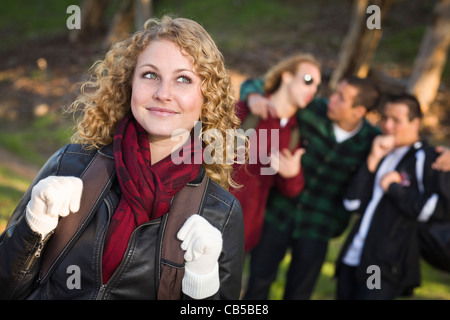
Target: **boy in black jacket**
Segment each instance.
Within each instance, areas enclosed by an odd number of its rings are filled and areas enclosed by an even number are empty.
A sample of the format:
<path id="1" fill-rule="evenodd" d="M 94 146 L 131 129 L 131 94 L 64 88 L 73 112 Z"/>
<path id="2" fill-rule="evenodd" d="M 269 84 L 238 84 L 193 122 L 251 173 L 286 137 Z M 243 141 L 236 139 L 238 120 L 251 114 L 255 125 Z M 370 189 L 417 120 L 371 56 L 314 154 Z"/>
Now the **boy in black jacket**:
<path id="1" fill-rule="evenodd" d="M 450 174 L 434 170 L 431 165 L 437 157 L 435 149 L 419 139 L 419 133 L 422 114 L 418 100 L 412 96 L 406 94 L 390 98 L 382 111 L 380 126 L 383 134 L 374 139 L 370 154 L 350 183 L 344 203 L 347 211 L 361 213 L 361 218 L 355 224 L 346 241 L 337 262 L 337 274 L 338 278 L 337 299 L 391 299 L 412 292 L 413 288 L 420 285 L 420 272 L 419 265 L 420 257 L 417 233 L 418 221 L 426 221 L 431 217 L 447 215 L 449 211 Z"/>

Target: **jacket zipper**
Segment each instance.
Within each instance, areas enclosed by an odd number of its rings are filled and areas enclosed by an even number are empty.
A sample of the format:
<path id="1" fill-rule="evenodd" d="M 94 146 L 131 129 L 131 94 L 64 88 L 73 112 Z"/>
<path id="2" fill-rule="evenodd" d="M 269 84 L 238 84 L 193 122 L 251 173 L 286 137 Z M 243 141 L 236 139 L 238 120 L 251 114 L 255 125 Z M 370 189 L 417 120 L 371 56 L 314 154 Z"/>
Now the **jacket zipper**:
<path id="1" fill-rule="evenodd" d="M 97 294 L 96 300 L 101 300 L 103 299 L 106 287 L 106 285 L 104 284 L 102 284 L 99 289 L 98 293 Z"/>
<path id="2" fill-rule="evenodd" d="M 113 282 L 114 278 L 116 278 L 118 274 L 120 274 L 122 268 L 127 258 L 126 257 L 130 250 L 131 245 L 138 230 L 148 225 L 156 224 L 156 221 L 149 221 L 139 226 L 135 229 L 131 235 L 125 252 L 121 262 L 112 275 L 107 283 L 103 285 L 102 272 L 102 255 L 100 255 L 100 269 L 99 267 L 100 272 L 101 284 L 99 290 L 97 294 L 96 300 L 103 300 L 108 284 Z M 104 246 L 104 236 L 106 232 L 102 236 L 102 245 L 101 252 L 103 252 Z M 109 212 L 111 213 L 111 206 L 105 198 Z M 112 216 L 112 214 L 109 215 Z"/>
<path id="3" fill-rule="evenodd" d="M 32 255 L 30 259 L 28 261 L 25 267 L 25 271 L 29 271 L 38 259 L 40 258 L 42 250 L 48 240 L 54 232 L 55 231 L 51 231 L 43 240 L 41 236 L 41 238 L 40 242 L 39 242 L 35 251 Z"/>
<path id="4" fill-rule="evenodd" d="M 97 294 L 96 300 L 102 300 L 106 289 L 106 284 L 103 284 L 102 267 L 102 258 L 103 254 L 100 254 L 100 260 L 99 264 L 100 268 L 99 267 L 100 273 L 100 282 L 101 284 L 99 290 Z M 108 202 L 108 196 L 106 196 L 104 200 L 108 210 L 108 214 L 109 220 L 110 221 L 112 217 L 112 206 L 110 202 L 109 200 Z M 104 247 L 104 239 L 108 228 L 106 227 L 102 233 L 101 238 L 101 245 L 100 252 L 103 253 Z"/>

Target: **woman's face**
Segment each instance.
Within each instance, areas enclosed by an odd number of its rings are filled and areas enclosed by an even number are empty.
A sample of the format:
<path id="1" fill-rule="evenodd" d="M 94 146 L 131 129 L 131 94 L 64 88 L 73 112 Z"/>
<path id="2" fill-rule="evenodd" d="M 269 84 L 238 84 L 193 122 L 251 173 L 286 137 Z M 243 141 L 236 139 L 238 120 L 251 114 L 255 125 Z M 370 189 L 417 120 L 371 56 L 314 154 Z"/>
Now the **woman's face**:
<path id="1" fill-rule="evenodd" d="M 199 118 L 203 102 L 203 96 L 201 92 L 201 79 L 196 73 L 189 59 L 184 56 L 176 44 L 167 40 L 158 40 L 148 45 L 138 57 L 132 83 L 131 110 L 136 120 L 148 133 L 151 141 L 172 139 L 173 132 L 177 129 L 185 129 L 184 132 L 191 131 L 195 123 Z"/>
<path id="2" fill-rule="evenodd" d="M 295 105 L 299 108 L 304 108 L 311 102 L 315 95 L 321 82 L 321 74 L 319 68 L 315 65 L 308 62 L 304 62 L 298 65 L 295 75 L 291 76 L 288 85 L 289 94 L 292 102 Z"/>

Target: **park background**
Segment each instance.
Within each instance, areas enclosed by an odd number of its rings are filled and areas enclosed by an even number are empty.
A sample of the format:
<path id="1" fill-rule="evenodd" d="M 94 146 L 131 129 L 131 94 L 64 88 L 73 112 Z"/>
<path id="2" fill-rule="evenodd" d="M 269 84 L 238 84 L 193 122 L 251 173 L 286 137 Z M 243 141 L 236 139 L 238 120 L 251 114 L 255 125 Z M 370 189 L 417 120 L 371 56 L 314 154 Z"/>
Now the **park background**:
<path id="1" fill-rule="evenodd" d="M 53 152 L 68 142 L 73 131 L 73 120 L 62 112 L 77 96 L 81 82 L 88 79 L 88 70 L 94 61 L 102 57 L 110 43 L 132 31 L 148 16 L 160 17 L 165 14 L 190 18 L 202 24 L 215 40 L 224 57 L 233 79 L 237 99 L 240 84 L 245 78 L 261 76 L 272 64 L 285 57 L 298 52 L 311 52 L 322 62 L 323 83 L 318 95 L 329 95 L 336 81 L 346 75 L 354 74 L 373 77 L 386 92 L 396 93 L 405 89 L 415 93 L 424 105 L 425 114 L 423 135 L 434 144 L 450 145 L 450 67 L 446 60 L 450 41 L 450 0 L 378 0 L 317 0 L 313 1 L 291 0 L 181 0 L 50 0 L 44 1 L 4 0 L 1 5 L 0 19 L 0 233 L 4 228 L 10 215 L 40 167 Z M 439 271 L 422 262 L 422 285 L 410 299 L 439 299 L 450 300 L 450 274 Z M 331 242 L 325 263 L 312 299 L 333 299 L 335 289 L 334 264 L 345 234 Z M 289 252 L 280 266 L 279 274 L 271 290 L 270 299 L 281 299 L 290 258 Z M 69 30 L 66 23 L 74 12 L 65 12 L 71 4 L 81 7 L 81 30 Z M 367 7 L 374 4 L 380 8 L 380 29 L 369 29 L 366 23 L 374 12 L 366 12 Z M 248 274 L 248 263 L 244 273 L 244 280 Z M 369 118 L 376 123 L 376 113 Z"/>

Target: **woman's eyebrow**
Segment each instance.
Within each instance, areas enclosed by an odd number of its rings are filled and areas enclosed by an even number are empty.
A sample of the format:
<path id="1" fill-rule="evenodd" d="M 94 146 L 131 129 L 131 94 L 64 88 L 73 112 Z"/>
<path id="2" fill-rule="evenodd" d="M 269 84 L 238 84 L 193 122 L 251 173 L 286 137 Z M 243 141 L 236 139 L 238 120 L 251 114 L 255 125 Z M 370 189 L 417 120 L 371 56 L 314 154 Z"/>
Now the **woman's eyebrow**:
<path id="1" fill-rule="evenodd" d="M 153 68 L 154 69 L 158 70 L 158 69 L 155 65 L 147 63 L 141 65 L 139 65 L 138 68 L 149 67 Z"/>
<path id="2" fill-rule="evenodd" d="M 177 73 L 179 73 L 187 71 L 191 73 L 195 73 L 194 72 L 192 69 L 186 68 L 181 68 L 174 71 Z"/>
<path id="3" fill-rule="evenodd" d="M 150 63 L 146 63 L 139 66 L 137 67 L 139 68 L 148 67 L 152 68 L 156 70 L 159 70 L 158 67 Z M 174 70 L 175 73 L 178 73 L 187 71 L 193 73 L 195 72 L 193 70 L 189 68 L 183 68 L 185 67 Z"/>

